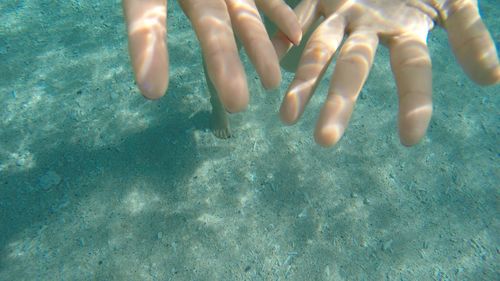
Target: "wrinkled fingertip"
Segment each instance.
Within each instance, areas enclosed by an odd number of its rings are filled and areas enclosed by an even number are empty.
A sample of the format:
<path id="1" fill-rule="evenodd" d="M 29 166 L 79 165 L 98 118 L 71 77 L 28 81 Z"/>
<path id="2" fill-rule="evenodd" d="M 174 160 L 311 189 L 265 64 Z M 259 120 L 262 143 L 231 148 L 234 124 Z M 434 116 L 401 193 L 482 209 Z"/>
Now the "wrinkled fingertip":
<path id="1" fill-rule="evenodd" d="M 426 133 L 428 125 L 430 120 L 430 115 L 427 120 L 404 120 L 400 121 L 399 130 L 399 135 L 401 144 L 407 147 L 413 146 L 417 144 L 422 140 Z"/>
<path id="2" fill-rule="evenodd" d="M 432 105 L 432 100 L 430 90 L 427 90 L 422 92 L 416 91 L 412 92 L 400 93 L 398 119 L 398 127 L 400 142 L 405 146 L 412 146 L 420 142 L 425 135 L 429 125 L 432 115 L 433 108 Z"/>

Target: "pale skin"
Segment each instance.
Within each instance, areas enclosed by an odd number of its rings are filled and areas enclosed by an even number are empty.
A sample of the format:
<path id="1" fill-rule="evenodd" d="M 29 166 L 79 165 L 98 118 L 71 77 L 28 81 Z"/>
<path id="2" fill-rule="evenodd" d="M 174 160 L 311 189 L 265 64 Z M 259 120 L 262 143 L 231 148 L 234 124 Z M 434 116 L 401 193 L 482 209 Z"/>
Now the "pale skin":
<path id="1" fill-rule="evenodd" d="M 343 36 L 347 35 L 340 50 L 326 100 L 321 110 L 314 134 L 316 142 L 327 147 L 337 143 L 346 129 L 357 98 L 369 73 L 377 46 L 381 43 L 389 48 L 392 68 L 397 87 L 399 99 L 399 118 L 398 123 L 400 139 L 403 145 L 410 146 L 419 142 L 425 134 L 432 114 L 432 99 L 431 62 L 426 43 L 427 34 L 433 27 L 435 22 L 447 30 L 450 44 L 457 59 L 467 75 L 474 81 L 481 85 L 497 84 L 500 80 L 500 67 L 494 43 L 479 15 L 476 1 L 466 0 L 433 1 L 428 0 L 303 0 L 295 10 L 304 31 L 323 17 L 322 22 L 314 31 L 305 48 L 297 69 L 295 77 L 287 91 L 280 109 L 280 115 L 285 124 L 293 124 L 299 119 L 325 70 L 343 40 Z"/>
<path id="2" fill-rule="evenodd" d="M 431 64 L 426 43 L 427 34 L 436 22 L 447 30 L 452 48 L 459 62 L 471 79 L 482 85 L 497 84 L 500 80 L 500 68 L 494 44 L 477 11 L 477 3 L 469 0 L 441 1 L 413 0 L 304 0 L 295 8 L 296 18 L 290 18 L 281 0 L 278 9 L 262 8 L 262 3 L 278 2 L 261 0 L 258 6 L 265 11 L 277 11 L 286 17 L 268 16 L 275 21 L 281 30 L 273 41 L 275 52 L 267 54 L 272 63 L 258 62 L 261 55 L 248 53 L 264 85 L 269 88 L 278 85 L 280 77 L 277 70 L 277 58 L 300 40 L 302 34 L 295 23 L 291 23 L 284 18 L 298 20 L 304 34 L 311 28 L 313 32 L 305 47 L 296 70 L 296 75 L 285 95 L 280 111 L 281 119 L 289 125 L 297 122 L 327 66 L 342 42 L 343 36 L 347 35 L 339 54 L 327 97 L 315 129 L 315 141 L 323 146 L 331 146 L 338 142 L 347 127 L 356 100 L 369 72 L 378 43 L 388 46 L 391 56 L 391 63 L 397 86 L 399 98 L 399 131 L 401 142 L 408 146 L 416 144 L 425 134 L 432 112 Z M 219 0 L 207 1 L 183 0 L 181 5 L 191 21 L 199 39 L 207 65 L 207 81 L 211 93 L 217 92 L 221 102 L 213 93 L 211 100 L 214 107 L 215 123 L 228 128 L 224 108 L 232 113 L 244 109 L 248 102 L 248 90 L 230 23 L 242 25 L 237 28 L 233 27 L 247 50 L 260 49 L 270 51 L 272 47 L 256 11 L 256 5 L 227 5 L 254 1 Z M 165 1 L 123 0 L 128 24 L 130 51 L 137 82 L 142 93 L 149 98 L 159 98 L 168 86 L 168 57 L 164 43 L 165 26 L 161 27 L 164 16 L 156 16 L 156 24 L 146 24 L 138 33 L 132 23 L 144 20 L 146 14 L 157 15 L 161 8 L 166 7 Z M 230 7 L 245 7 L 237 17 L 242 21 L 232 20 Z M 216 2 L 222 5 L 204 9 L 200 6 Z M 243 25 L 247 30 L 248 37 L 242 36 Z M 160 38 L 146 41 L 146 37 Z M 293 55 L 285 60 L 298 58 Z M 248 14 L 248 6 L 252 12 Z M 223 133 L 219 137 L 228 136 Z"/>
<path id="3" fill-rule="evenodd" d="M 301 39 L 301 28 L 293 11 L 283 0 L 212 0 L 208 1 L 190 0 L 180 0 L 179 4 L 191 22 L 200 43 L 204 60 L 205 72 L 213 109 L 213 131 L 219 137 L 224 138 L 229 136 L 229 126 L 225 111 L 236 112 L 244 110 L 248 104 L 249 96 L 246 76 L 239 56 L 235 36 L 241 42 L 261 79 L 264 88 L 275 88 L 280 84 L 281 76 L 278 56 L 262 22 L 258 9 L 264 12 L 280 29 L 286 35 L 282 40 L 298 44 Z M 163 0 L 122 0 L 129 39 L 129 50 L 137 84 L 142 94 L 148 99 L 157 99 L 164 95 L 168 87 L 168 50 L 166 46 L 166 16 L 167 2 Z"/>

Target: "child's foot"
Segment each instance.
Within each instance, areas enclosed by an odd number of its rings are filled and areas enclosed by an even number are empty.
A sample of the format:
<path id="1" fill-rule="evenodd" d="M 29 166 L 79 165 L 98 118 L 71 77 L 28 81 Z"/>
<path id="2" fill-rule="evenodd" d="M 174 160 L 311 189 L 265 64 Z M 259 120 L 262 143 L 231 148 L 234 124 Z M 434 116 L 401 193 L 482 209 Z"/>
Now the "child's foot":
<path id="1" fill-rule="evenodd" d="M 226 112 L 222 107 L 218 106 L 212 106 L 212 110 L 210 124 L 211 129 L 213 133 L 217 138 L 224 139 L 231 137 L 231 136 L 228 117 Z"/>
<path id="2" fill-rule="evenodd" d="M 229 121 L 227 113 L 218 96 L 218 93 L 208 75 L 208 72 L 206 68 L 206 63 L 203 57 L 203 64 L 204 68 L 205 78 L 210 96 L 210 101 L 212 108 L 210 120 L 210 127 L 213 133 L 217 138 L 224 139 L 231 137 L 229 125 Z"/>

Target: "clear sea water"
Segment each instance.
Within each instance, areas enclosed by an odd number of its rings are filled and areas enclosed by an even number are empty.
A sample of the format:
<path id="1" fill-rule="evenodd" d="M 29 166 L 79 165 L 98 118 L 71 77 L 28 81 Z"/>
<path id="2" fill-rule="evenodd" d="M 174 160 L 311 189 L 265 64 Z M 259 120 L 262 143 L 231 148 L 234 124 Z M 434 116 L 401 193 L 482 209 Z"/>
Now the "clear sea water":
<path id="1" fill-rule="evenodd" d="M 499 86 L 479 87 L 466 78 L 450 52 L 444 31 L 436 28 L 428 39 L 433 63 L 434 115 L 426 138 L 412 149 L 399 144 L 396 121 L 397 100 L 386 48 L 379 48 L 374 66 L 344 138 L 334 148 L 324 149 L 315 144 L 311 134 L 329 82 L 324 78 L 300 123 L 287 128 L 276 117 L 282 94 L 293 76 L 286 72 L 280 90 L 265 92 L 248 60 L 243 53 L 252 97 L 247 112 L 230 116 L 234 136 L 226 141 L 215 138 L 208 129 L 210 107 L 197 40 L 177 3 L 169 1 L 169 44 L 171 60 L 171 81 L 167 95 L 159 101 L 144 100 L 135 86 L 129 61 L 120 1 L 41 1 L 3 0 L 0 7 L 0 280 L 302 280 L 500 280 L 500 241 L 499 202 L 500 195 Z M 497 0 L 480 1 L 481 14 L 498 47 L 500 40 L 500 6 Z"/>

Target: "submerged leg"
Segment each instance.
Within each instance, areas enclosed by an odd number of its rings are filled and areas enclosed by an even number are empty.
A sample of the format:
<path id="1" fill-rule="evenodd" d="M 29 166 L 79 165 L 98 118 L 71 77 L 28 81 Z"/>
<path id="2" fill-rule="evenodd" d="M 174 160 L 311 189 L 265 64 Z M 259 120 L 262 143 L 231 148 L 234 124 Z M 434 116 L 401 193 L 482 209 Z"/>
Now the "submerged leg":
<path id="1" fill-rule="evenodd" d="M 205 61 L 203 57 L 203 64 L 205 77 L 208 88 L 210 95 L 210 102 L 212 106 L 212 110 L 210 124 L 211 129 L 214 135 L 219 138 L 224 139 L 229 138 L 231 135 L 229 125 L 228 115 L 218 96 L 218 93 L 208 75 L 208 73 Z"/>

